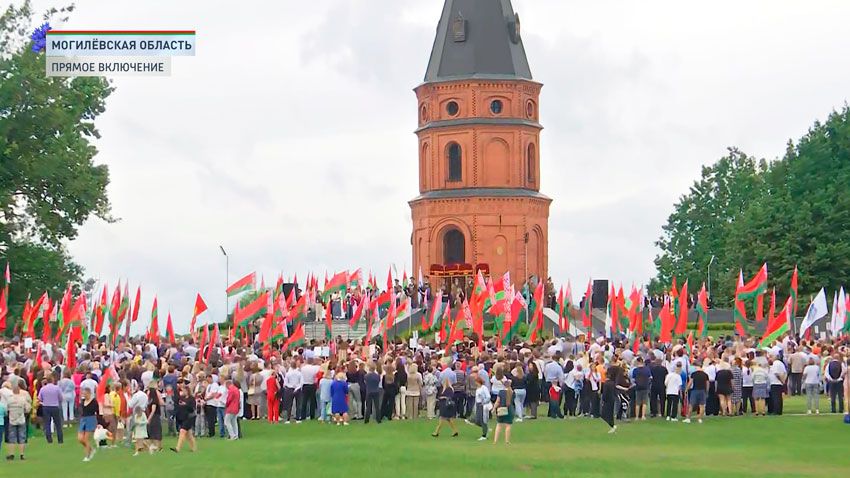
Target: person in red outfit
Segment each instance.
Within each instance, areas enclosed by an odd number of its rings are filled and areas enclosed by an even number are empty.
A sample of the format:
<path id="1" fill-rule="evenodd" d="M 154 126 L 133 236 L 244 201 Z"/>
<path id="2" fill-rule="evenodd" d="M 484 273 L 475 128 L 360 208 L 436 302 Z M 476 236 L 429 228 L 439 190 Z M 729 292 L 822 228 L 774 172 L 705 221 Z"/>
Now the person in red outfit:
<path id="1" fill-rule="evenodd" d="M 275 374 L 272 374 L 266 381 L 268 415 L 270 423 L 279 423 L 279 413 L 278 386 Z"/>
<path id="2" fill-rule="evenodd" d="M 240 397 L 241 393 L 235 386 L 231 380 L 226 380 L 227 394 L 225 405 L 225 425 L 229 435 L 229 439 L 232 440 L 238 439 L 238 433 L 237 416 L 240 410 Z"/>

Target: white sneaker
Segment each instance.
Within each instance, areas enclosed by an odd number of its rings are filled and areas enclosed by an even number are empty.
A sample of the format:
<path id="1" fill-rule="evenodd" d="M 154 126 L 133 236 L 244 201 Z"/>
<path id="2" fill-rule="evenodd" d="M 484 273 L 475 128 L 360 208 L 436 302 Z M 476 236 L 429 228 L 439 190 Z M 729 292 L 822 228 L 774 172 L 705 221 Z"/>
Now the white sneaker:
<path id="1" fill-rule="evenodd" d="M 284 422 L 286 425 L 290 424 L 291 422 L 288 420 Z"/>
<path id="2" fill-rule="evenodd" d="M 811 409 L 810 411 L 809 409 L 807 412 L 807 415 L 811 415 L 812 413 Z"/>
<path id="3" fill-rule="evenodd" d="M 818 415 L 820 414 L 819 409 L 815 411 L 815 414 Z"/>
<path id="4" fill-rule="evenodd" d="M 138 456 L 139 454 L 139 452 L 137 451 L 132 455 L 134 456 Z"/>
<path id="5" fill-rule="evenodd" d="M 610 434 L 614 434 L 616 431 L 617 427 L 616 425 L 609 429 L 608 433 Z"/>
<path id="6" fill-rule="evenodd" d="M 480 438 L 476 441 L 486 441 L 487 439 L 488 438 L 481 436 L 483 437 L 478 437 Z"/>
<path id="7" fill-rule="evenodd" d="M 673 422 L 677 422 L 679 421 L 678 418 L 672 418 L 671 421 Z"/>
<path id="8" fill-rule="evenodd" d="M 92 461 L 91 460 L 91 458 L 87 456 L 88 457 L 86 457 L 81 461 L 86 462 Z"/>
<path id="9" fill-rule="evenodd" d="M 348 422 L 343 422 L 344 427 L 345 426 L 349 426 L 351 424 Z"/>
<path id="10" fill-rule="evenodd" d="M 683 423 L 691 423 L 691 420 L 688 418 L 687 418 L 683 420 Z"/>
<path id="11" fill-rule="evenodd" d="M 698 423 L 701 424 L 703 423 L 703 420 L 702 419 L 698 419 Z"/>
<path id="12" fill-rule="evenodd" d="M 667 416 L 666 419 L 666 421 L 671 421 L 671 417 Z"/>
<path id="13" fill-rule="evenodd" d="M 294 423 L 298 424 L 303 423 L 299 420 L 295 420 L 297 421 Z"/>

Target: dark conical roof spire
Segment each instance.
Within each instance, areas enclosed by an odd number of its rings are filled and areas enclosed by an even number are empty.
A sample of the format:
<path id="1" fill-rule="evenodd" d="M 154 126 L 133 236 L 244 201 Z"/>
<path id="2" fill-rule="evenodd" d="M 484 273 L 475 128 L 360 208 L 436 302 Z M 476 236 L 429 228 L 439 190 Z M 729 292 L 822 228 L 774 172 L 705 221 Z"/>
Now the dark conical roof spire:
<path id="1" fill-rule="evenodd" d="M 530 70 L 520 34 L 519 16 L 514 14 L 510 0 L 445 0 L 444 9 L 437 28 L 437 33 L 424 81 L 433 82 L 464 78 L 482 78 L 533 79 Z"/>

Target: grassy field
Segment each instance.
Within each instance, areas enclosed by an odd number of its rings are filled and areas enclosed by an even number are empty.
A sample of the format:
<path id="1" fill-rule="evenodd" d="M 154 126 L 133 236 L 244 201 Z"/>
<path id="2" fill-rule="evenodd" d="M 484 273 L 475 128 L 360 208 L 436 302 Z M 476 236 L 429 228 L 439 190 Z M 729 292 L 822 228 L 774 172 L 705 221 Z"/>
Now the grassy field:
<path id="1" fill-rule="evenodd" d="M 382 477 L 517 476 L 517 472 L 532 472 L 537 476 L 721 477 L 742 476 L 777 478 L 787 476 L 827 477 L 846 476 L 850 470 L 850 454 L 845 451 L 850 429 L 838 415 L 804 416 L 787 415 L 782 417 L 710 418 L 703 424 L 670 423 L 659 420 L 621 424 L 616 435 L 606 434 L 607 426 L 599 419 L 554 420 L 544 419 L 515 424 L 511 445 L 478 442 L 479 428 L 460 423 L 460 437 L 452 439 L 446 431 L 437 439 L 430 437 L 436 422 L 429 421 L 370 423 L 355 422 L 347 427 L 320 425 L 315 422 L 287 425 L 244 421 L 244 440 L 230 442 L 216 438 L 199 440 L 199 453 L 144 455 L 134 457 L 125 449 L 101 450 L 90 463 L 82 463 L 82 449 L 71 436 L 63 446 L 47 445 L 40 434 L 30 441 L 26 462 L 0 462 L 1 476 L 84 476 L 241 477 L 297 474 L 312 477 Z M 805 402 L 797 398 L 786 402 L 787 413 L 801 413 Z M 173 446 L 174 439 L 166 439 L 165 447 Z"/>

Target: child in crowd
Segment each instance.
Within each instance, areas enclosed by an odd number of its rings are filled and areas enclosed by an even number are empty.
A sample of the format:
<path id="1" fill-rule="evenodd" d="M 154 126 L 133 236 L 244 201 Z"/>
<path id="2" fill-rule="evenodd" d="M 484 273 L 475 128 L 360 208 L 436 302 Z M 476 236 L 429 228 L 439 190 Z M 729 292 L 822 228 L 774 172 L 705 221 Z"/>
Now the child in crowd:
<path id="1" fill-rule="evenodd" d="M 325 369 L 322 377 L 319 383 L 319 406 L 320 416 L 319 421 L 322 423 L 329 423 L 331 419 L 330 415 L 331 397 L 331 386 L 333 383 L 332 375 Z"/>
<path id="2" fill-rule="evenodd" d="M 134 456 L 136 456 L 147 447 L 149 451 L 152 455 L 154 449 L 148 445 L 148 441 L 147 426 L 148 420 L 143 408 L 139 407 L 136 407 L 133 418 L 134 425 L 133 436 L 135 443 L 135 451 Z"/>
<path id="3" fill-rule="evenodd" d="M 559 406 L 561 394 L 561 389 L 558 383 L 552 383 L 549 392 L 549 405 L 548 416 L 551 418 L 564 418 L 563 414 Z"/>

